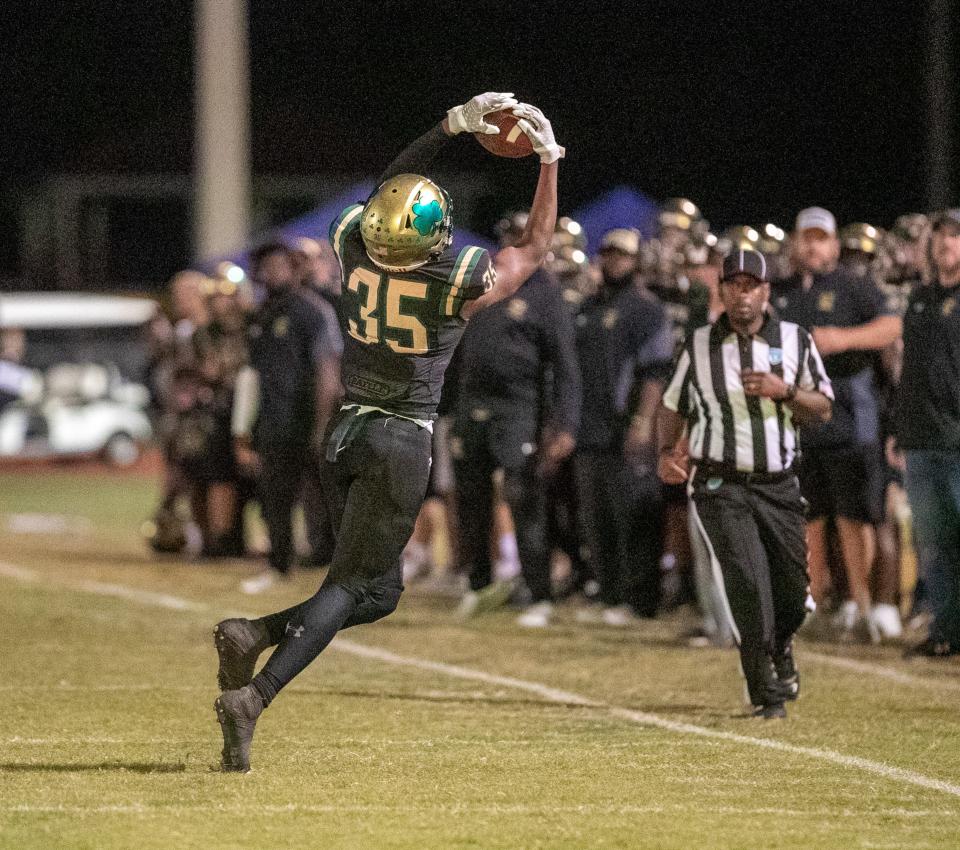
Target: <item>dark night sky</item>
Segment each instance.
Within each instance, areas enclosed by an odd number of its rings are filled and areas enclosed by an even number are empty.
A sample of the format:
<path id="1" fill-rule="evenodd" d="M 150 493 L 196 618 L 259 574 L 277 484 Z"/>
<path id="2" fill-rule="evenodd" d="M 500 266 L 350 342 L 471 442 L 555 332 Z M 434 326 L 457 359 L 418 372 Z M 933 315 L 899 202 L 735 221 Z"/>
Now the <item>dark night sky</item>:
<path id="1" fill-rule="evenodd" d="M 569 155 L 561 176 L 561 208 L 572 209 L 603 189 L 627 181 L 657 198 L 680 194 L 693 198 L 717 224 L 771 219 L 787 224 L 798 207 L 818 202 L 835 210 L 841 220 L 864 219 L 886 224 L 899 212 L 923 206 L 922 25 L 915 3 L 853 4 L 831 2 L 681 3 L 561 3 L 307 2 L 251 0 L 253 147 L 255 172 L 377 171 L 407 141 L 441 118 L 445 109 L 484 89 L 511 90 L 545 109 Z M 191 3 L 180 0 L 111 2 L 22 2 L 5 5 L 0 171 L 16 180 L 62 171 L 187 172 L 191 165 Z M 505 178 L 504 202 L 529 194 L 534 166 L 486 159 L 469 139 L 456 146 L 449 162 L 473 169 L 493 168 Z"/>

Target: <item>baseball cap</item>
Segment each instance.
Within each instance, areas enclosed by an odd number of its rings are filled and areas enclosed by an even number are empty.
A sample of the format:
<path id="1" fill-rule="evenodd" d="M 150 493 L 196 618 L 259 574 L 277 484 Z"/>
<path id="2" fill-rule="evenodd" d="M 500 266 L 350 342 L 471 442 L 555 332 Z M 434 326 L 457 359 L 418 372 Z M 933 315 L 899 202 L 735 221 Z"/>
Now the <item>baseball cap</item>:
<path id="1" fill-rule="evenodd" d="M 600 251 L 609 250 L 617 250 L 628 255 L 635 256 L 640 253 L 640 236 L 639 232 L 633 229 L 625 228 L 617 228 L 611 230 L 604 234 L 601 242 Z"/>
<path id="2" fill-rule="evenodd" d="M 835 217 L 828 210 L 818 207 L 811 207 L 800 211 L 796 219 L 795 229 L 798 233 L 810 229 L 819 229 L 831 236 L 835 236 L 837 231 Z"/>
<path id="3" fill-rule="evenodd" d="M 960 208 L 952 208 L 940 212 L 934 215 L 932 221 L 932 229 L 936 230 L 945 224 L 951 223 L 960 228 Z"/>
<path id="4" fill-rule="evenodd" d="M 320 243 L 316 240 L 310 237 L 303 236 L 295 239 L 291 248 L 296 252 L 310 257 L 317 256 L 322 253 L 322 249 Z"/>
<path id="5" fill-rule="evenodd" d="M 739 274 L 747 274 L 762 282 L 767 282 L 767 268 L 765 259 L 761 253 L 751 249 L 739 249 L 727 255 L 723 260 L 721 280 L 727 280 Z"/>

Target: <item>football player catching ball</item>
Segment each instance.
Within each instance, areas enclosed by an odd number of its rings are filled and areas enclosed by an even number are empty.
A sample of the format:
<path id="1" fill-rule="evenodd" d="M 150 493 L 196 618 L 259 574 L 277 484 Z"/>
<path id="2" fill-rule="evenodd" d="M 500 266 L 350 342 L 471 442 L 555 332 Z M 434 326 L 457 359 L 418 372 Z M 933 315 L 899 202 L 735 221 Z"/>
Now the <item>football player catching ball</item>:
<path id="1" fill-rule="evenodd" d="M 341 629 L 377 620 L 395 611 L 402 589 L 401 558 L 426 492 L 431 455 L 431 433 L 447 365 L 470 317 L 482 308 L 513 295 L 542 262 L 550 245 L 556 222 L 558 162 L 565 152 L 555 141 L 550 123 L 539 109 L 516 101 L 512 94 L 490 92 L 451 109 L 443 121 L 404 150 L 389 167 L 367 202 L 346 208 L 330 227 L 330 238 L 344 277 L 341 325 L 345 340 L 341 377 L 346 393 L 339 414 L 330 423 L 323 449 L 322 473 L 337 541 L 328 574 L 316 594 L 292 608 L 254 620 L 235 618 L 218 623 L 213 634 L 219 657 L 218 683 L 222 691 L 215 704 L 223 735 L 222 770 L 249 771 L 250 748 L 257 719 L 281 689 L 313 661 Z M 451 247 L 453 222 L 450 195 L 422 172 L 452 136 L 500 132 L 484 116 L 510 109 L 541 160 L 539 178 L 525 231 L 517 245 L 500 250 L 492 259 L 484 249 L 471 245 L 457 252 Z M 278 646 L 258 674 L 253 675 L 258 656 L 270 646 Z"/>

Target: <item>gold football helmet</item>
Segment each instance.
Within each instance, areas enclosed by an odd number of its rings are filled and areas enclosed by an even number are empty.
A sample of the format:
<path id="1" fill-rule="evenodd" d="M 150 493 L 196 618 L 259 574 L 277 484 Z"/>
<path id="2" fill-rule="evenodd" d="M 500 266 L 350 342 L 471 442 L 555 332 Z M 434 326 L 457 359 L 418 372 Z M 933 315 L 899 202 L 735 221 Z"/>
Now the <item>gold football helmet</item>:
<path id="1" fill-rule="evenodd" d="M 757 230 L 748 225 L 735 225 L 724 230 L 718 241 L 721 245 L 721 252 L 725 254 L 733 250 L 748 249 L 756 250 L 760 241 L 760 235 Z"/>
<path id="2" fill-rule="evenodd" d="M 661 206 L 658 215 L 658 222 L 661 229 L 671 227 L 684 231 L 692 230 L 703 218 L 699 209 L 691 200 L 684 198 L 668 198 Z"/>
<path id="3" fill-rule="evenodd" d="M 375 190 L 364 206 L 360 224 L 360 231 L 368 256 L 378 266 L 388 271 L 409 271 L 423 265 L 441 253 L 452 241 L 451 202 L 448 194 L 428 177 L 412 174 L 400 174 L 388 179 Z"/>
<path id="4" fill-rule="evenodd" d="M 867 223 L 858 222 L 845 225 L 838 234 L 842 249 L 860 251 L 866 254 L 874 255 L 878 253 L 882 237 L 877 228 Z"/>
<path id="5" fill-rule="evenodd" d="M 761 227 L 757 228 L 758 236 L 757 248 L 765 255 L 778 255 L 786 248 L 786 231 L 773 223 L 768 222 Z"/>

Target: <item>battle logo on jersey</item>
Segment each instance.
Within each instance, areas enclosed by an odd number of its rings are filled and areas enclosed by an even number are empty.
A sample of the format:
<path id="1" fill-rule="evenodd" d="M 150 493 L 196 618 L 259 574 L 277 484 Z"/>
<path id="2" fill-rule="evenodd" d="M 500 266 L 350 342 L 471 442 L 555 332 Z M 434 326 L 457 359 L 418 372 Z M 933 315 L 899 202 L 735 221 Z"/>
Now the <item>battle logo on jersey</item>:
<path id="1" fill-rule="evenodd" d="M 491 263 L 482 276 L 482 282 L 484 293 L 488 292 L 492 289 L 496 282 L 496 269 Z"/>

